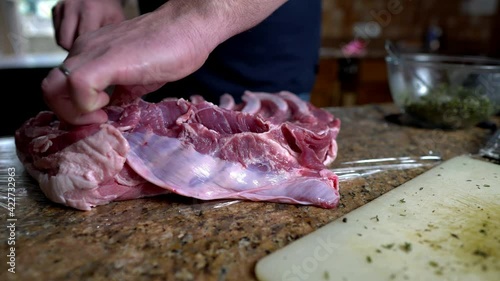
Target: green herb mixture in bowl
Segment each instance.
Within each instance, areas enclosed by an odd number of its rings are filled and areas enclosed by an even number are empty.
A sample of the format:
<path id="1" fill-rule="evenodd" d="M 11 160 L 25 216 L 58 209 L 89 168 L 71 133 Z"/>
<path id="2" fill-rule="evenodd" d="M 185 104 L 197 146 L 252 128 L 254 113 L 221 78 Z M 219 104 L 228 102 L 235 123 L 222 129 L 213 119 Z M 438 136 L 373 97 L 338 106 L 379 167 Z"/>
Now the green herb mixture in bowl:
<path id="1" fill-rule="evenodd" d="M 389 77 L 389 84 L 393 101 L 417 125 L 428 128 L 459 129 L 473 126 L 483 121 L 487 121 L 491 116 L 500 112 L 500 60 L 480 57 L 465 57 L 423 54 L 404 54 L 399 57 L 390 56 L 386 57 Z"/>

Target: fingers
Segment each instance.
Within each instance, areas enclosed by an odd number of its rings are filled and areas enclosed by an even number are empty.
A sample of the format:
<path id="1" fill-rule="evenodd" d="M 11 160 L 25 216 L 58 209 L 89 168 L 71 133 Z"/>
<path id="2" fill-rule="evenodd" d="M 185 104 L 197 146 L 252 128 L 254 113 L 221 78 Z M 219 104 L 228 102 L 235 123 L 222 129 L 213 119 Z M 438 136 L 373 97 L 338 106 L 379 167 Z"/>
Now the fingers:
<path id="1" fill-rule="evenodd" d="M 99 13 L 99 11 L 95 13 L 90 13 L 87 11 L 80 11 L 80 15 L 79 16 L 80 20 L 78 25 L 78 29 L 77 36 L 96 30 L 100 27 L 103 26 L 102 21 L 102 17 Z"/>
<path id="2" fill-rule="evenodd" d="M 56 42 L 59 44 L 60 40 L 59 32 L 62 20 L 62 8 L 63 2 L 58 2 L 52 9 L 52 20 L 55 33 Z"/>
<path id="3" fill-rule="evenodd" d="M 55 11 L 56 13 L 54 22 L 55 21 L 57 25 L 55 26 L 56 30 L 56 36 L 58 45 L 67 50 L 68 50 L 72 47 L 73 43 L 77 36 L 77 30 L 79 15 L 77 11 L 77 7 L 72 2 L 68 1 L 69 2 L 61 2 L 57 4 Z"/>
<path id="4" fill-rule="evenodd" d="M 90 110 L 82 109 L 78 101 L 75 101 L 74 96 L 70 94 L 71 92 L 71 81 L 67 80 L 72 76 L 67 77 L 63 75 L 61 71 L 57 68 L 55 68 L 49 72 L 49 73 L 42 83 L 43 97 L 49 108 L 64 122 L 75 125 L 83 125 L 97 123 L 102 123 L 107 121 L 107 114 L 102 110 L 100 108 L 109 102 L 109 98 L 106 93 L 96 93 L 93 101 L 87 101 L 87 103 L 98 104 L 100 105 L 97 110 Z"/>
<path id="5" fill-rule="evenodd" d="M 42 83 L 43 96 L 46 103 L 53 112 L 61 119 L 70 124 L 77 125 L 106 122 L 107 116 L 101 108 L 109 103 L 110 97 L 105 91 L 106 87 L 117 79 L 116 66 L 112 62 L 116 63 L 115 59 L 109 58 L 105 61 L 97 59 L 103 53 L 90 50 L 79 52 L 87 48 L 82 44 L 78 45 L 75 41 L 80 35 L 92 32 L 105 25 L 122 21 L 125 18 L 118 3 L 102 1 L 63 0 L 53 7 L 52 14 L 53 25 L 56 31 L 56 40 L 58 45 L 71 52 L 64 65 L 70 70 L 71 74 L 66 76 L 57 68 L 53 69 Z M 93 71 L 100 68 L 98 72 Z"/>
<path id="6" fill-rule="evenodd" d="M 89 113 L 97 110 L 105 106 L 109 103 L 109 96 L 104 90 L 106 86 L 97 87 L 93 85 L 92 80 L 87 79 L 83 74 L 79 74 L 76 70 L 76 72 L 72 73 L 72 76 L 68 77 L 69 83 L 70 97 L 75 106 L 82 112 Z"/>
<path id="7" fill-rule="evenodd" d="M 105 90 L 111 85 L 116 85 L 113 94 L 113 104 L 121 104 L 126 103 L 155 90 L 161 87 L 166 82 L 155 82 L 148 84 L 141 84 L 147 81 L 137 73 L 120 70 L 123 57 L 112 55 L 96 57 L 90 59 L 83 55 L 78 55 L 70 58 L 65 61 L 65 65 L 71 72 L 66 78 L 60 70 L 56 69 L 52 71 L 44 82 L 48 84 L 44 88 L 46 102 L 52 105 L 54 112 L 67 120 L 71 124 L 85 122 L 99 117 L 96 115 L 91 115 L 84 122 L 84 114 L 92 113 L 98 111 L 103 107 L 110 103 L 110 96 Z M 126 86 L 129 82 L 140 84 Z M 148 79 L 154 79 L 153 76 Z"/>
<path id="8" fill-rule="evenodd" d="M 70 50 L 76 38 L 81 35 L 94 31 L 105 25 L 119 22 L 124 20 L 125 16 L 118 2 L 106 1 L 94 1 L 72 0 L 61 0 L 52 8 L 52 18 L 55 34 L 57 44 L 66 50 Z"/>

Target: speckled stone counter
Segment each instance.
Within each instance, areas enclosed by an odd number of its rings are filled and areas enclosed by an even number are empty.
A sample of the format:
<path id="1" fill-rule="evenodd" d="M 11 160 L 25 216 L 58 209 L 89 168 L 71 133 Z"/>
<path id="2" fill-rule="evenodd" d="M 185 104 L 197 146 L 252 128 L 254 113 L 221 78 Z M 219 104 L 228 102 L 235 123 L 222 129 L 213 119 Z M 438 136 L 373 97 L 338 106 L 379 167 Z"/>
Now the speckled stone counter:
<path id="1" fill-rule="evenodd" d="M 255 264 L 262 257 L 313 231 L 409 180 L 437 164 L 418 160 L 419 156 L 438 156 L 445 160 L 461 154 L 475 154 L 491 134 L 491 130 L 477 127 L 455 131 L 420 129 L 388 122 L 384 117 L 398 111 L 392 104 L 330 109 L 341 120 L 342 125 L 338 139 L 338 157 L 332 167 L 338 169 L 356 165 L 347 163 L 366 159 L 410 157 L 425 165 L 418 167 L 407 166 L 402 169 L 372 170 L 366 173 L 343 178 L 340 183 L 341 201 L 337 209 L 322 209 L 317 207 L 257 202 L 227 201 L 208 202 L 172 195 L 113 203 L 85 212 L 67 208 L 49 202 L 30 179 L 16 159 L 12 139 L 4 139 L 0 142 L 1 214 L 1 255 L 0 280 L 246 280 L 256 280 L 253 272 Z M 8 170 L 11 166 L 15 168 L 14 180 L 16 184 L 14 217 L 9 216 L 8 207 L 7 190 Z M 8 256 L 12 246 L 15 253 L 15 274 L 8 272 Z M 9 240 L 10 231 L 7 227 L 11 222 L 15 222 L 15 236 Z M 500 120 L 496 117 L 493 122 L 500 126 Z M 8 245 L 8 241 L 16 241 L 14 245 Z M 16 221 L 7 221 L 15 217 Z"/>

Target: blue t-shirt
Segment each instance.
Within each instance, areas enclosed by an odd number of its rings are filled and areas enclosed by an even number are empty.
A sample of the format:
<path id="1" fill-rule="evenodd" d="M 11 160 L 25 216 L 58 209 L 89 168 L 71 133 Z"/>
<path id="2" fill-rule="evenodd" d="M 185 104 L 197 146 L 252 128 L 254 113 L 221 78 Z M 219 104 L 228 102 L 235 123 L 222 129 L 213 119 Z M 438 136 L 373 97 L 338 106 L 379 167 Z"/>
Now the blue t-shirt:
<path id="1" fill-rule="evenodd" d="M 321 0 L 289 0 L 260 24 L 227 40 L 221 44 L 211 53 L 203 66 L 194 73 L 187 77 L 178 81 L 168 83 L 160 89 L 143 97 L 147 100 L 157 101 L 167 97 L 179 97 L 188 98 L 195 93 L 201 95 L 207 100 L 218 103 L 221 95 L 225 93 L 231 94 L 237 102 L 241 101 L 240 97 L 245 90 L 255 91 L 274 92 L 285 90 L 298 94 L 309 93 L 314 85 L 318 65 L 321 35 Z M 155 9 L 166 1 L 139 0 L 139 8 L 141 13 L 146 13 Z"/>

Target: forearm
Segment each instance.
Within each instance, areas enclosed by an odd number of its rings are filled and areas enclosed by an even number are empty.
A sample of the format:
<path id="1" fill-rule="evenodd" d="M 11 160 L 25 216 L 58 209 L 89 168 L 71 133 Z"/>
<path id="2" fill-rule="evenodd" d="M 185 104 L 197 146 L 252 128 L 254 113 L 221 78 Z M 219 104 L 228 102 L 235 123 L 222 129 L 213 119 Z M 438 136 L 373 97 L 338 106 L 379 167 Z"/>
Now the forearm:
<path id="1" fill-rule="evenodd" d="M 219 44 L 231 37 L 256 25 L 266 18 L 282 5 L 288 0 L 171 0 L 164 5 L 159 10 L 178 17 L 182 17 L 185 21 L 189 22 L 192 27 L 196 29 L 199 34 L 211 48 L 215 48 Z"/>

